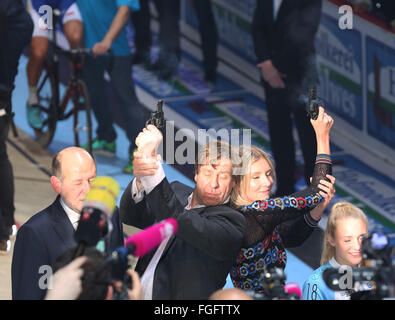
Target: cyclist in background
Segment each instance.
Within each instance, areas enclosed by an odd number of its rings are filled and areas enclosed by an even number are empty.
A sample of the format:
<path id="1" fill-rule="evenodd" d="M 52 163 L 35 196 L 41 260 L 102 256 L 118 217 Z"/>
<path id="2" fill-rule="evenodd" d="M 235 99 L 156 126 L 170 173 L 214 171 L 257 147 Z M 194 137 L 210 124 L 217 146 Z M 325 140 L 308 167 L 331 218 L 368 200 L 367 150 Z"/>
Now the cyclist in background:
<path id="1" fill-rule="evenodd" d="M 81 16 L 75 0 L 27 0 L 27 7 L 34 23 L 34 27 L 33 36 L 30 47 L 30 53 L 27 68 L 27 73 L 29 89 L 29 96 L 27 104 L 27 116 L 29 125 L 33 128 L 37 129 L 41 129 L 43 125 L 43 119 L 38 105 L 37 86 L 39 80 L 43 69 L 48 49 L 48 41 L 50 34 L 50 28 L 53 28 L 49 24 L 50 20 L 45 20 L 45 16 L 53 13 L 47 11 L 48 6 L 53 10 L 58 8 L 61 12 L 59 21 L 71 48 L 77 48 L 82 46 L 83 26 Z"/>

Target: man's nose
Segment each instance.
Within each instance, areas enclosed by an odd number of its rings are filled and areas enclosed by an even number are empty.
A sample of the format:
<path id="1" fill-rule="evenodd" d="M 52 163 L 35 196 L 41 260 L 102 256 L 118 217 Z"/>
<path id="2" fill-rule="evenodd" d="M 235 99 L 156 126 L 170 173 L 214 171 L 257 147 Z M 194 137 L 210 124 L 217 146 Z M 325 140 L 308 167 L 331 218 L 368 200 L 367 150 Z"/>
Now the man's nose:
<path id="1" fill-rule="evenodd" d="M 213 188 L 217 188 L 219 186 L 218 179 L 218 175 L 215 175 L 215 174 L 211 176 L 210 181 L 210 186 Z"/>
<path id="2" fill-rule="evenodd" d="M 89 182 L 90 181 L 84 181 L 83 184 L 82 188 L 82 192 L 86 195 L 90 190 L 91 186 Z"/>

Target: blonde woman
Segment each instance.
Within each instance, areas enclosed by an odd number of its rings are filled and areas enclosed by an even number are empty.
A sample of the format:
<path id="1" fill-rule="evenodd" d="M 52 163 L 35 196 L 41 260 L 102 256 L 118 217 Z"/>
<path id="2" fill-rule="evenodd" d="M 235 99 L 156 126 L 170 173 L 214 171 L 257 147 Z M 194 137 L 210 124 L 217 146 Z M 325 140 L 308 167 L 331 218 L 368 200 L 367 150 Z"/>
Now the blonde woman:
<path id="1" fill-rule="evenodd" d="M 367 225 L 367 217 L 360 209 L 348 202 L 338 202 L 333 207 L 328 218 L 321 258 L 321 267 L 315 270 L 305 283 L 303 287 L 303 300 L 346 300 L 350 298 L 346 291 L 333 291 L 327 287 L 322 278 L 323 271 L 329 268 L 338 268 L 342 265 L 353 267 L 357 267 L 362 261 L 361 250 L 362 238 L 367 235 L 368 230 Z"/>
<path id="2" fill-rule="evenodd" d="M 310 235 L 335 192 L 333 185 L 336 179 L 331 176 L 331 165 L 329 140 L 330 130 L 334 121 L 320 106 L 318 119 L 310 121 L 316 133 L 317 147 L 317 157 L 311 186 L 301 191 L 288 196 L 276 198 L 270 198 L 271 190 L 274 183 L 274 168 L 269 156 L 262 150 L 254 146 L 242 148 L 243 166 L 247 168 L 247 173 L 237 178 L 236 184 L 231 195 L 232 206 L 242 212 L 246 219 L 247 229 L 244 235 L 242 246 L 235 263 L 231 269 L 230 275 L 234 286 L 244 290 L 253 290 L 261 295 L 267 293 L 263 287 L 260 278 L 264 271 L 276 267 L 284 269 L 286 265 L 286 252 L 284 248 L 301 245 L 306 238 Z M 296 220 L 291 227 L 279 224 L 289 220 Z"/>

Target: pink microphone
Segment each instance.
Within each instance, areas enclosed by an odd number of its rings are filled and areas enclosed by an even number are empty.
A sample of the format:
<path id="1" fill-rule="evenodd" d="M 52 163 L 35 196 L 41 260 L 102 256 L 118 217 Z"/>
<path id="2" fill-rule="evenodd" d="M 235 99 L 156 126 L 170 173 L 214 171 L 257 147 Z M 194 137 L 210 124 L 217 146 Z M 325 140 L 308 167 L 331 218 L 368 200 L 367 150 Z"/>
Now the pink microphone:
<path id="1" fill-rule="evenodd" d="M 284 289 L 285 293 L 289 294 L 290 295 L 294 295 L 298 297 L 298 299 L 301 299 L 302 295 L 302 292 L 297 283 L 291 282 L 288 283 L 284 285 Z"/>
<path id="2" fill-rule="evenodd" d="M 173 218 L 169 218 L 153 225 L 141 231 L 136 234 L 129 237 L 125 240 L 125 246 L 129 249 L 129 253 L 135 255 L 133 256 L 141 257 L 143 256 L 158 246 L 163 241 L 168 237 L 176 233 L 178 228 L 178 222 Z"/>

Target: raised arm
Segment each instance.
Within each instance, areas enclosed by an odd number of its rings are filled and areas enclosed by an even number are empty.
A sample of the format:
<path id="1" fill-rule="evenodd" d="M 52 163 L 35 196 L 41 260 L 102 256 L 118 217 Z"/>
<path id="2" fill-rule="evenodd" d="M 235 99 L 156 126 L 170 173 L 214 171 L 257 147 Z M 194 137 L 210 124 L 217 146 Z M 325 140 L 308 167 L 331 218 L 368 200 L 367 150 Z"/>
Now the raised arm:
<path id="1" fill-rule="evenodd" d="M 286 196 L 264 200 L 256 201 L 250 205 L 242 207 L 241 210 L 246 214 L 253 214 L 263 229 L 269 233 L 278 225 L 283 222 L 294 219 L 315 208 L 320 203 L 323 198 L 324 192 L 319 190 L 326 190 L 326 186 L 324 181 L 329 181 L 326 176 L 331 174 L 332 165 L 330 155 L 329 133 L 333 123 L 333 119 L 325 113 L 323 108 L 320 106 L 318 118 L 315 120 L 310 120 L 316 133 L 317 145 L 317 155 L 312 182 L 310 186 L 298 192 Z"/>

